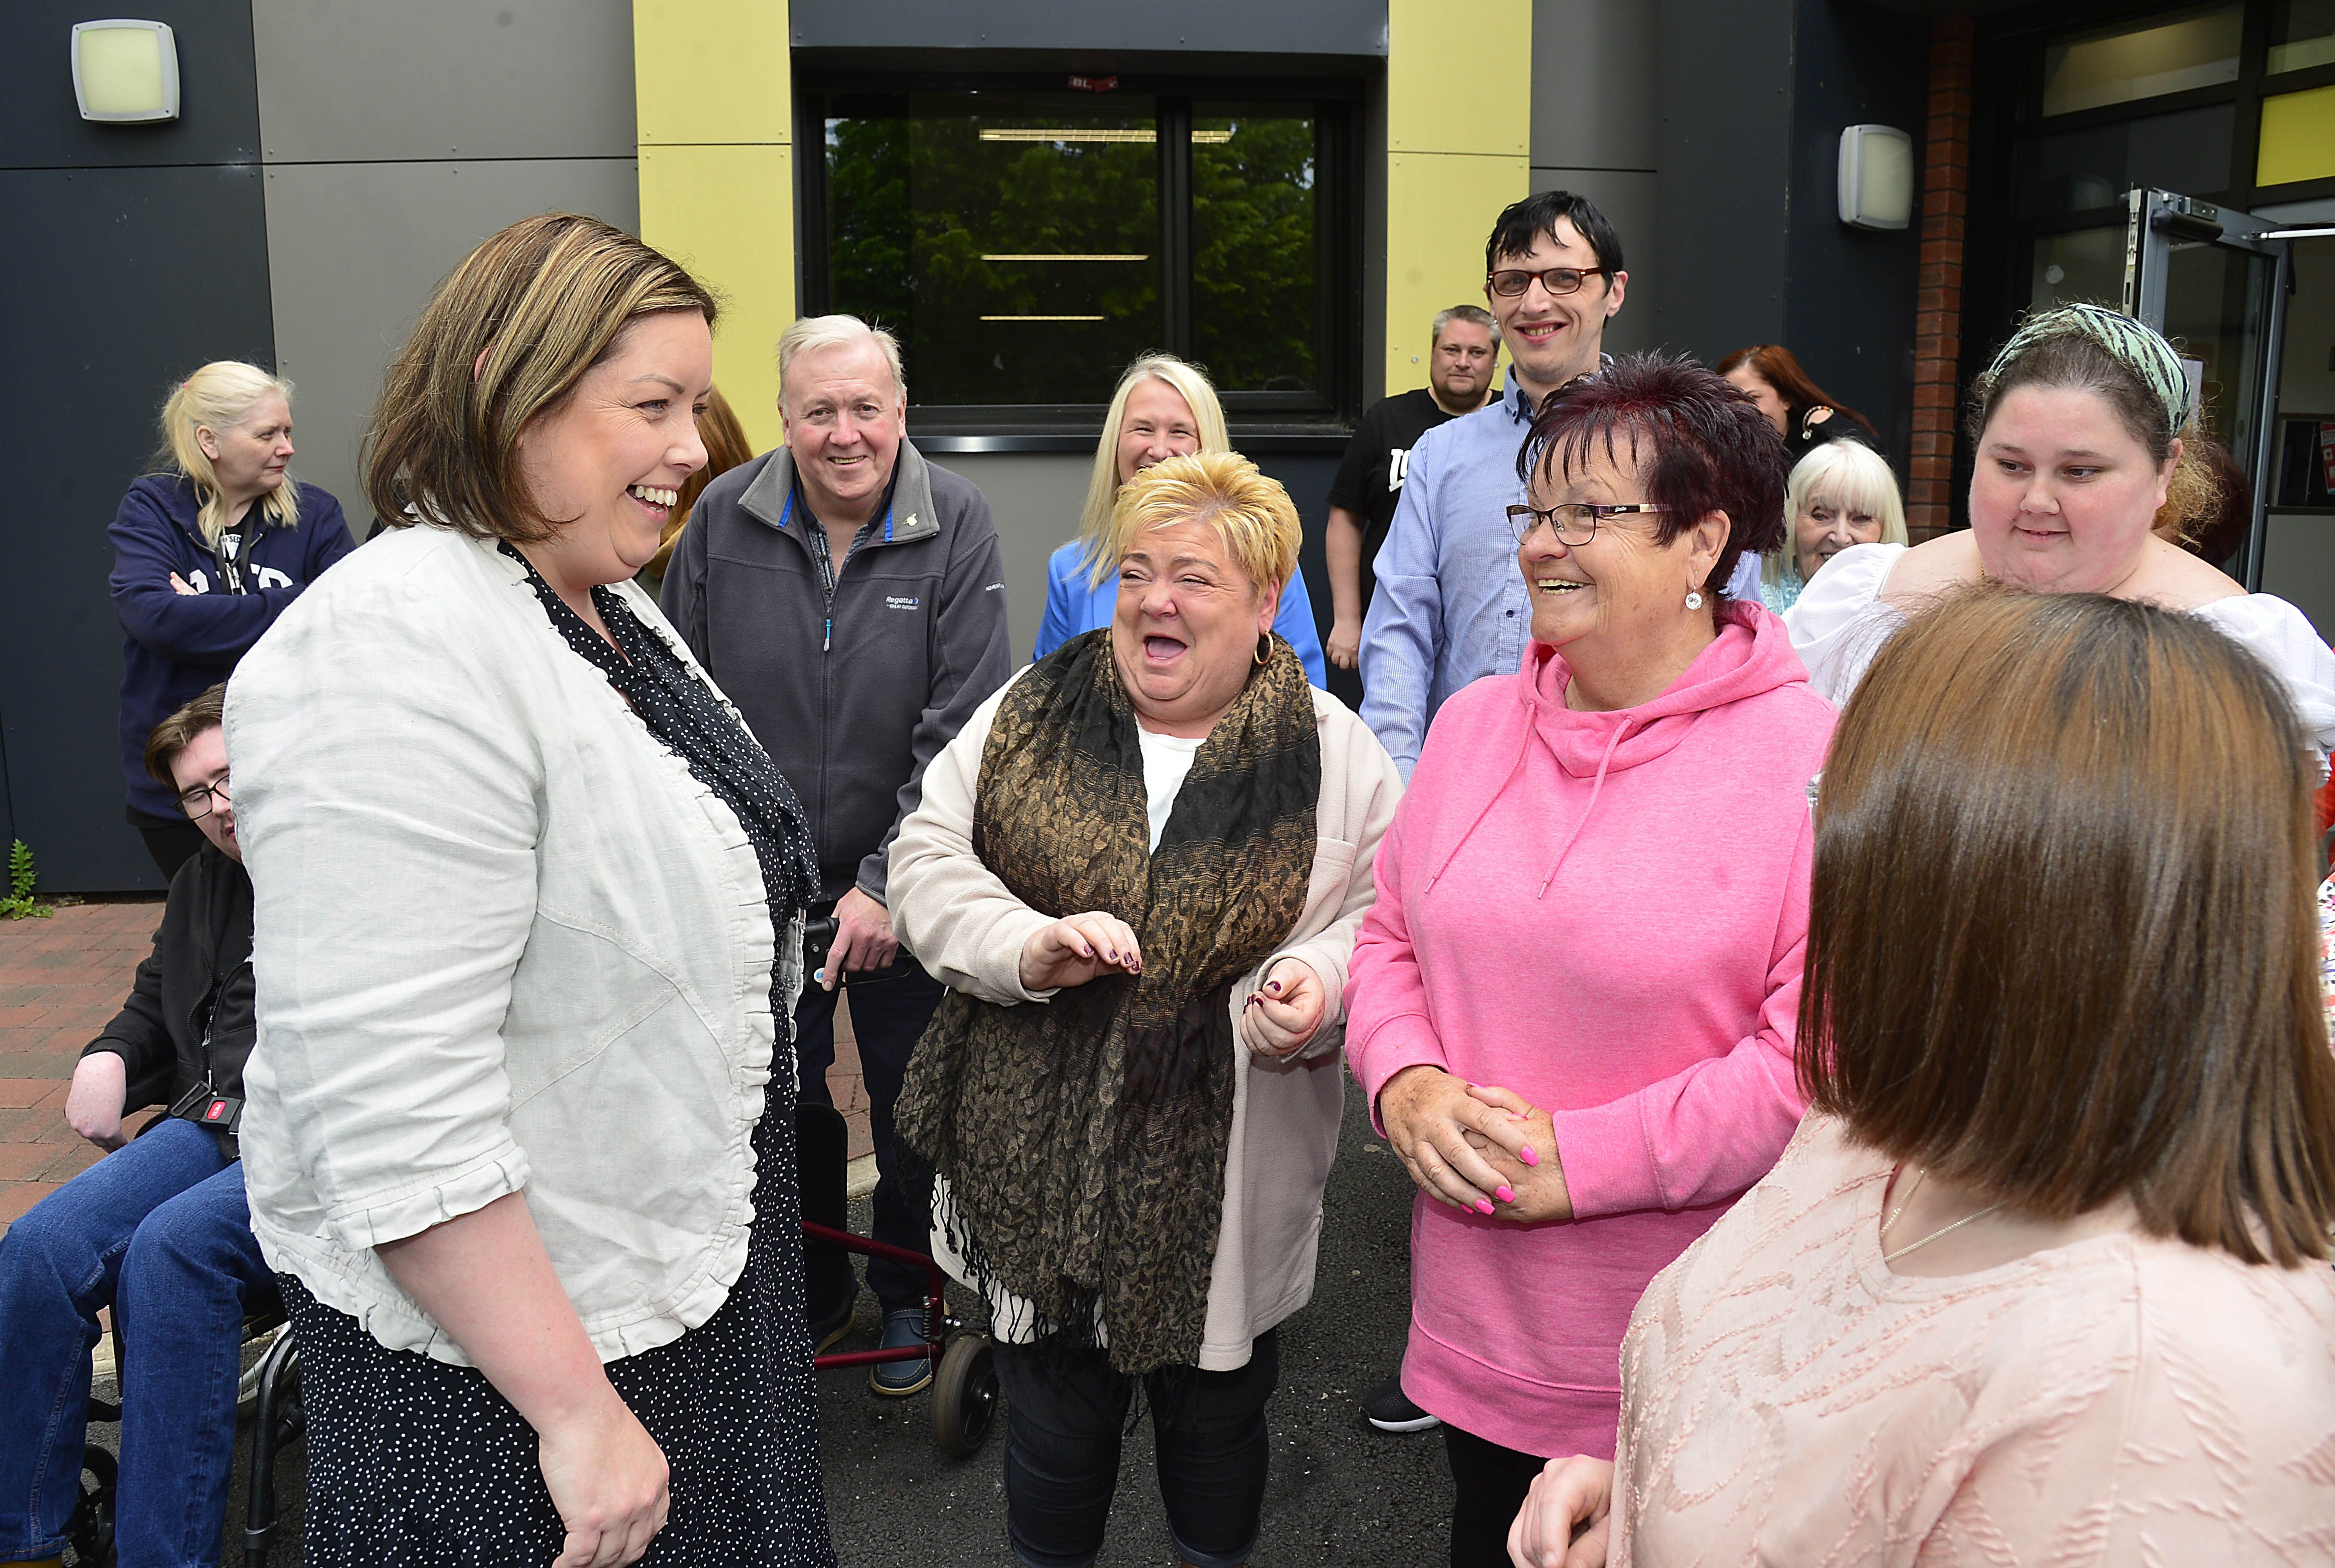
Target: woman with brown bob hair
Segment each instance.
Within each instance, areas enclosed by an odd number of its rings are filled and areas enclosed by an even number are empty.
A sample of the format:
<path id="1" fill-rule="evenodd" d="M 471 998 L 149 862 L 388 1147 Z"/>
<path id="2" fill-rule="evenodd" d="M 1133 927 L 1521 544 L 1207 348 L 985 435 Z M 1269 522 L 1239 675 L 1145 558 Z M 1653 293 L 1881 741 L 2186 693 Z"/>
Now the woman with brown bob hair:
<path id="1" fill-rule="evenodd" d="M 2320 1002 L 2307 749 L 2280 680 L 2199 617 L 2118 598 L 1978 588 L 1919 616 L 1882 651 L 1841 720 L 1817 797 L 1813 895 L 1797 1056 L 1812 1113 L 1776 1170 L 1649 1288 L 1622 1351 L 1625 1398 L 1617 1468 L 1578 1458 L 1548 1466 L 1510 1537 L 1517 1564 L 1710 1561 L 2291 1563 L 2335 1533 L 2335 1275 L 2325 1265 L 2335 1214 L 2335 1069 Z"/>
<path id="2" fill-rule="evenodd" d="M 305 1555 L 310 1564 L 558 1563 L 829 1564 L 795 1186 L 793 1075 L 771 1068 L 799 981 L 799 924 L 817 881 L 804 816 L 786 783 L 634 577 L 706 451 L 695 426 L 711 396 L 712 296 L 671 260 L 596 218 L 549 214 L 489 237 L 447 278 L 390 370 L 369 439 L 366 486 L 388 529 L 291 608 L 231 683 L 225 717 L 256 900 L 254 951 L 264 1062 L 247 1070 L 244 1145 L 254 1229 L 281 1282 L 301 1355 L 309 1439 Z"/>

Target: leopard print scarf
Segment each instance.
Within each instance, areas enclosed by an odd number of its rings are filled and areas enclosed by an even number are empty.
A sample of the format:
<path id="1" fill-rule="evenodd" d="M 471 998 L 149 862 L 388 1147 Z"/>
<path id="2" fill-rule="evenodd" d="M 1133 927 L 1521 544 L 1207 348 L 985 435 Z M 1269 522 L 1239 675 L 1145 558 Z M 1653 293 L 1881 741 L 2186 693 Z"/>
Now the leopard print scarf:
<path id="1" fill-rule="evenodd" d="M 1135 712 L 1119 682 L 1106 628 L 1069 641 L 1008 689 L 984 741 L 974 812 L 973 849 L 1019 899 L 1051 917 L 1101 910 L 1126 921 L 1140 942 L 1144 972 L 1063 989 L 1044 1004 L 1002 1007 L 952 992 L 919 1044 L 895 1113 L 899 1135 L 949 1182 L 948 1233 L 976 1276 L 1032 1302 L 1049 1336 L 1091 1343 L 1099 1321 L 1112 1364 L 1127 1373 L 1197 1361 L 1202 1341 L 1239 1060 L 1229 1008 L 1230 988 L 1285 941 L 1303 910 L 1314 851 L 1323 762 L 1307 679 L 1293 649 L 1274 636 L 1270 655 L 1197 753 L 1155 852 L 1149 850 L 1146 786 Z"/>

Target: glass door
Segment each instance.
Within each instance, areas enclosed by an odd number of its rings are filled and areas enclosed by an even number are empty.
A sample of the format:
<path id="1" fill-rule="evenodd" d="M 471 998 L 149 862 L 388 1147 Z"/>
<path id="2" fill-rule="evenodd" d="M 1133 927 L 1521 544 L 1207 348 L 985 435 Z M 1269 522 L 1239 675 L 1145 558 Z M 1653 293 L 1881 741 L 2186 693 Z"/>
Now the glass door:
<path id="1" fill-rule="evenodd" d="M 2291 239 L 2308 231 L 2282 227 L 2275 221 L 2158 189 L 2130 190 L 2123 289 L 2124 312 L 2164 333 L 2183 352 L 2208 433 L 2225 446 L 2250 482 L 2253 504 L 2243 544 L 2234 556 L 2220 564 L 2251 591 L 2261 590 L 2268 503 L 2275 479 L 2278 392 L 2287 300 L 2291 286 Z"/>

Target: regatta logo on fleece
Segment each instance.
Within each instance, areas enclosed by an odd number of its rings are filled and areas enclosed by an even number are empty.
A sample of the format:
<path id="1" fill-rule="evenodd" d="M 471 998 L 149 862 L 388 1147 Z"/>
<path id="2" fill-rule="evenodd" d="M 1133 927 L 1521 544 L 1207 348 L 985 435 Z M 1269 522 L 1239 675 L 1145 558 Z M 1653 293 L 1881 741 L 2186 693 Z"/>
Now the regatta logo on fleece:
<path id="1" fill-rule="evenodd" d="M 886 604 L 887 608 L 897 610 L 913 610 L 918 607 L 920 597 L 914 595 L 887 595 Z"/>

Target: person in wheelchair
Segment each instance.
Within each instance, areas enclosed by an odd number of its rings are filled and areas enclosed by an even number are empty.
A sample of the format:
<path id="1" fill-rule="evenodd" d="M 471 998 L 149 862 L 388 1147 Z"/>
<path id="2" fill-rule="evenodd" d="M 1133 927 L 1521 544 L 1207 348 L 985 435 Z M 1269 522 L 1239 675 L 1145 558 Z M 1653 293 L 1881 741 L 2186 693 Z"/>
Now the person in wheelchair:
<path id="1" fill-rule="evenodd" d="M 223 683 L 190 701 L 155 729 L 144 754 L 147 769 L 173 792 L 207 842 L 174 876 L 151 954 L 140 964 L 126 1005 L 80 1058 L 64 1111 L 73 1129 L 110 1154 L 33 1208 L 0 1239 L 0 1562 L 57 1563 L 80 1493 L 81 1464 L 100 1311 L 111 1304 L 118 1317 L 122 1409 L 115 1542 L 121 1565 L 218 1563 L 237 1417 L 241 1330 L 249 1304 L 274 1288 L 251 1228 L 236 1143 L 243 1068 L 255 1037 L 251 949 L 254 901 L 236 837 L 222 724 Z M 132 1141 L 121 1133 L 124 1112 L 159 1103 L 170 1108 Z"/>

